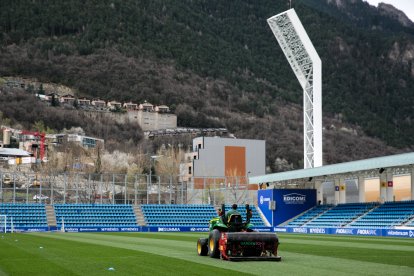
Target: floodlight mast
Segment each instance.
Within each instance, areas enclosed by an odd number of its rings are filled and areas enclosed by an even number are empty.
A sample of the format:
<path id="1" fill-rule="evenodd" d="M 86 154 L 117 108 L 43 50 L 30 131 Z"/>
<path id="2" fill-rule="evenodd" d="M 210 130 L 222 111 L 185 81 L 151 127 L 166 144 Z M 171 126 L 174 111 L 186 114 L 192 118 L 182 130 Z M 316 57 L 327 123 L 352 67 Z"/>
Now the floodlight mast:
<path id="1" fill-rule="evenodd" d="M 293 8 L 289 10 L 274 16 L 267 19 L 269 25 L 297 78 L 303 90 L 304 126 L 304 168 L 322 167 L 322 68 L 321 61 L 314 47 L 297 15 Z"/>

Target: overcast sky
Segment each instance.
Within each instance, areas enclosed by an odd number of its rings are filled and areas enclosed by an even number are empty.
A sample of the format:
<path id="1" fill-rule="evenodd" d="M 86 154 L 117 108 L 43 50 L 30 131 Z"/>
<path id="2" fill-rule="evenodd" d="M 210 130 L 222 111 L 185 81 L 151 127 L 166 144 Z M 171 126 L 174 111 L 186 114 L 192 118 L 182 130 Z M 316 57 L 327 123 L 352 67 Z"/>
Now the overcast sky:
<path id="1" fill-rule="evenodd" d="M 414 22 L 414 0 L 363 0 L 367 2 L 368 2 L 372 5 L 377 7 L 379 2 L 380 4 L 381 2 L 393 5 L 393 6 L 402 11 Z"/>

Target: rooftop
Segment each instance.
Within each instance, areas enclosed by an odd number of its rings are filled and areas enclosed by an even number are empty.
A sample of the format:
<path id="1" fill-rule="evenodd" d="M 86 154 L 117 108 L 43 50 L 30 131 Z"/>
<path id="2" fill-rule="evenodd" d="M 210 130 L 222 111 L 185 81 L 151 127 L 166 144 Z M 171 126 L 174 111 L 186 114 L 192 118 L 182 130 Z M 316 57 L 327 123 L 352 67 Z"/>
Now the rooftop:
<path id="1" fill-rule="evenodd" d="M 14 148 L 0 148 L 0 156 L 30 156 L 30 153 L 26 151 L 20 149 Z"/>
<path id="2" fill-rule="evenodd" d="M 364 171 L 377 170 L 383 168 L 398 167 L 402 167 L 410 165 L 414 165 L 414 152 L 407 153 L 361 160 L 335 164 L 312 168 L 284 172 L 252 177 L 248 178 L 250 183 L 259 183 L 283 181 L 298 179 L 303 179 L 321 176 L 329 176 L 341 174 L 360 173 Z"/>

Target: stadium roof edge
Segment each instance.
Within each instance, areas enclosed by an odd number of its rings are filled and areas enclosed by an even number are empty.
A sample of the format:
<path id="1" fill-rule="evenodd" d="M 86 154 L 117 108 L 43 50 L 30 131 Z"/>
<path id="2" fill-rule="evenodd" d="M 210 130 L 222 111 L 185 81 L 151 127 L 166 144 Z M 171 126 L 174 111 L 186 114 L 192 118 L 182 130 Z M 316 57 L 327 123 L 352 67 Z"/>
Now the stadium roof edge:
<path id="1" fill-rule="evenodd" d="M 269 174 L 261 176 L 254 176 L 249 178 L 249 183 L 261 183 L 291 180 L 322 176 L 351 173 L 383 168 L 405 166 L 414 164 L 414 152 L 407 153 L 373 158 L 341 163 L 306 169 L 297 170 L 278 173 Z"/>

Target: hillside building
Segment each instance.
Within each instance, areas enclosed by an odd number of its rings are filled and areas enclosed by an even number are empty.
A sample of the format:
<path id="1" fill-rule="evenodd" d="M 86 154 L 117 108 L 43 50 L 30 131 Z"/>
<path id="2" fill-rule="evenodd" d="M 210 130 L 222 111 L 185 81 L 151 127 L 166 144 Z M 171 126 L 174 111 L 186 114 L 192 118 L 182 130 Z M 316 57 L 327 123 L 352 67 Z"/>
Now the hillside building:
<path id="1" fill-rule="evenodd" d="M 150 112 L 142 110 L 127 110 L 126 116 L 122 119 L 127 119 L 131 122 L 137 122 L 141 127 L 143 131 L 147 131 L 163 129 L 172 129 L 177 128 L 177 117 L 175 114 L 169 113 L 154 112 L 154 111 Z"/>
<path id="2" fill-rule="evenodd" d="M 95 99 L 91 101 L 91 105 L 99 108 L 104 108 L 106 106 L 106 102 L 103 100 L 97 99 Z"/>
<path id="3" fill-rule="evenodd" d="M 164 105 L 159 105 L 161 106 L 156 106 L 155 109 L 156 112 L 162 113 L 166 113 L 170 112 L 170 110 L 168 106 Z"/>
<path id="4" fill-rule="evenodd" d="M 59 98 L 60 103 L 63 104 L 73 105 L 76 100 L 74 96 L 67 94 L 69 95 L 65 95 Z"/>
<path id="5" fill-rule="evenodd" d="M 139 105 L 139 110 L 150 112 L 154 111 L 154 106 L 150 103 L 149 103 L 146 101 L 144 101 L 144 103 Z"/>
<path id="6" fill-rule="evenodd" d="M 134 110 L 138 109 L 138 105 L 134 103 L 130 102 L 126 103 L 124 103 L 123 106 L 124 109 L 129 110 Z"/>
<path id="7" fill-rule="evenodd" d="M 109 101 L 107 104 L 107 105 L 110 110 L 121 109 L 122 107 L 122 103 L 114 100 L 113 101 Z"/>
<path id="8" fill-rule="evenodd" d="M 30 153 L 24 150 L 15 148 L 0 148 L 0 164 L 7 164 L 11 165 L 22 164 L 27 164 L 34 163 L 36 158 L 32 157 Z"/>
<path id="9" fill-rule="evenodd" d="M 226 187 L 235 185 L 244 186 L 248 185 L 247 178 L 250 176 L 257 176 L 265 173 L 265 140 L 237 139 L 213 137 L 198 137 L 193 140 L 193 151 L 185 155 L 185 162 L 181 164 L 182 180 L 192 182 L 194 189 L 204 189 L 212 183 L 226 185 Z M 254 187 L 248 187 L 248 189 L 257 189 L 257 185 Z"/>
<path id="10" fill-rule="evenodd" d="M 74 143 L 88 149 L 95 148 L 99 145 L 102 150 L 104 146 L 104 139 L 101 139 L 78 134 L 57 134 L 55 135 L 48 135 L 48 138 L 53 140 L 53 144 L 57 145 L 65 143 Z"/>
<path id="11" fill-rule="evenodd" d="M 86 98 L 81 98 L 77 100 L 79 101 L 78 102 L 79 106 L 90 106 L 91 104 L 91 100 L 90 100 Z"/>
<path id="12" fill-rule="evenodd" d="M 187 196 L 190 202 L 196 204 L 201 203 L 199 193 L 203 194 L 203 202 L 207 201 L 209 204 L 218 205 L 224 202 L 228 202 L 241 203 L 245 200 L 252 200 L 257 196 L 258 185 L 248 183 L 249 176 L 258 176 L 265 172 L 265 140 L 259 140 L 242 139 L 211 137 L 203 137 L 193 138 L 193 151 L 185 155 L 185 162 L 180 164 L 180 181 L 187 186 Z"/>

